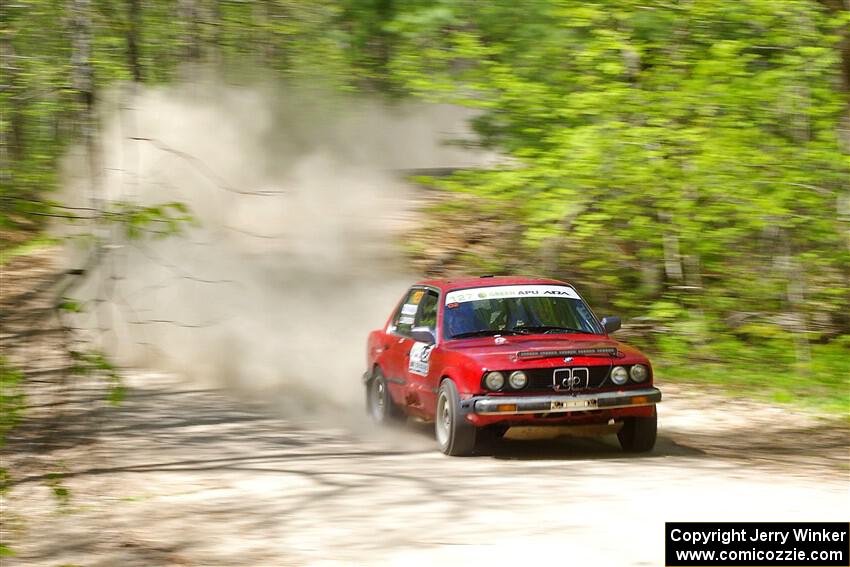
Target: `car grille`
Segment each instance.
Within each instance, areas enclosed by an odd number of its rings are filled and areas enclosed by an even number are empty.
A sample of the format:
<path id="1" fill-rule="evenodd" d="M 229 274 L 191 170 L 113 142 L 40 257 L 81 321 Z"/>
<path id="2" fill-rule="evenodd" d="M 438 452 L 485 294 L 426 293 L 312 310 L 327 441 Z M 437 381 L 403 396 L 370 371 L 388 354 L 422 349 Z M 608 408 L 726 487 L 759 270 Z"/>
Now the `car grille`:
<path id="1" fill-rule="evenodd" d="M 608 379 L 612 366 L 610 365 L 603 366 L 576 367 L 552 368 L 541 368 L 524 370 L 529 380 L 528 385 L 523 391 L 550 391 L 554 390 L 554 376 L 557 371 L 559 380 L 568 374 L 564 371 L 568 369 L 577 370 L 576 375 L 581 377 L 580 385 L 572 390 L 581 389 L 597 388 L 614 385 Z M 587 372 L 587 381 L 585 387 L 584 376 L 585 369 Z M 566 388 L 558 388 L 563 391 L 569 390 Z"/>

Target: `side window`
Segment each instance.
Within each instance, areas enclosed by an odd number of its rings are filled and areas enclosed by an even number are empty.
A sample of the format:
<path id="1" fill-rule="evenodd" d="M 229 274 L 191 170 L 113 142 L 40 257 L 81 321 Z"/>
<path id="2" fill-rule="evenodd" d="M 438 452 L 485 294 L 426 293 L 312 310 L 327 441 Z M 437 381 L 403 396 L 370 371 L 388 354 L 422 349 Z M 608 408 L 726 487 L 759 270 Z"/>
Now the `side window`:
<path id="1" fill-rule="evenodd" d="M 404 301 L 395 314 L 390 332 L 401 335 L 408 336 L 415 322 L 419 306 L 426 294 L 426 290 L 414 288 L 410 290 Z"/>
<path id="2" fill-rule="evenodd" d="M 419 309 L 416 316 L 414 327 L 425 327 L 431 331 L 434 336 L 436 336 L 436 329 L 438 298 L 437 293 L 431 290 L 427 290 L 419 305 Z"/>

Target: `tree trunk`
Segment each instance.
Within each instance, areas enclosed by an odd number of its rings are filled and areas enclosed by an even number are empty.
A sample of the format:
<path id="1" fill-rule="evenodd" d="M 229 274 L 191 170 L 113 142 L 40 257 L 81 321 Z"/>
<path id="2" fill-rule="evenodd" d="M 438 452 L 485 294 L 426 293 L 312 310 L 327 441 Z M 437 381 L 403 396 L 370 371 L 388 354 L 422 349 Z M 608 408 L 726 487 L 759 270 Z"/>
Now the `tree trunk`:
<path id="1" fill-rule="evenodd" d="M 0 34 L 0 85 L 0 92 L 8 93 L 10 110 L 7 120 L 7 124 L 0 128 L 0 171 L 4 176 L 11 171 L 11 165 L 21 160 L 24 155 L 25 140 L 24 135 L 24 111 L 19 69 L 17 65 L 17 58 L 10 34 Z"/>
<path id="2" fill-rule="evenodd" d="M 224 28 L 221 0 L 212 0 L 210 4 L 210 26 L 212 26 L 211 35 L 211 54 L 213 62 L 219 65 L 222 63 L 224 50 Z"/>
<path id="3" fill-rule="evenodd" d="M 674 226 L 672 226 L 672 217 L 669 213 L 663 212 L 658 212 L 658 219 L 662 227 L 662 240 L 664 263 L 664 270 L 668 282 L 674 282 L 681 283 L 683 279 L 683 273 L 678 235 Z"/>
<path id="4" fill-rule="evenodd" d="M 94 103 L 94 74 L 91 59 L 91 17 L 89 0 L 71 0 L 70 28 L 72 48 L 71 57 L 72 87 L 76 91 L 80 105 L 79 114 L 84 136 L 90 134 L 92 112 Z"/>
<path id="5" fill-rule="evenodd" d="M 141 40 L 141 11 L 140 0 L 128 0 L 128 24 L 126 37 L 127 45 L 127 52 L 128 64 L 135 82 L 142 82 L 143 78 L 139 47 Z"/>
<path id="6" fill-rule="evenodd" d="M 850 155 L 850 28 L 846 27 L 840 32 L 841 38 L 838 44 L 840 65 L 841 89 L 845 98 L 844 112 L 839 121 L 837 136 L 844 155 Z M 850 206 L 850 182 L 845 182 L 842 195 L 837 198 L 836 212 L 839 218 L 846 218 L 846 212 L 841 209 Z M 850 0 L 819 0 L 831 13 L 850 12 Z M 846 315 L 840 315 L 837 320 L 844 333 L 850 332 L 850 318 Z M 844 278 L 847 290 L 847 303 L 850 304 L 850 266 L 844 265 Z M 845 230 L 847 248 L 850 250 L 850 230 Z"/>
<path id="7" fill-rule="evenodd" d="M 197 0 L 178 0 L 178 18 L 180 19 L 182 28 L 181 35 L 179 39 L 180 51 L 179 56 L 182 61 L 194 62 L 201 58 L 202 52 L 200 22 L 200 8 Z"/>
<path id="8" fill-rule="evenodd" d="M 843 149 L 846 154 L 850 154 L 850 30 L 843 31 L 843 38 L 840 45 L 841 53 L 842 79 L 842 88 L 846 98 L 845 105 L 845 110 L 840 129 L 840 137 Z"/>
<path id="9" fill-rule="evenodd" d="M 71 75 L 72 87 L 77 94 L 78 104 L 76 111 L 75 122 L 81 136 L 88 163 L 90 186 L 90 202 L 93 207 L 99 209 L 101 204 L 100 192 L 96 188 L 96 181 L 98 177 L 95 146 L 95 117 L 94 113 L 95 93 L 95 81 L 92 60 L 92 33 L 91 6 L 89 0 L 70 0 L 69 30 L 71 38 Z"/>
<path id="10" fill-rule="evenodd" d="M 839 136 L 845 153 L 850 154 L 850 30 L 846 27 L 839 32 L 841 38 L 838 43 L 841 81 L 841 89 L 845 96 L 845 110 L 839 128 Z M 819 0 L 820 4 L 826 7 L 831 13 L 836 14 L 843 12 L 850 12 L 850 0 Z"/>

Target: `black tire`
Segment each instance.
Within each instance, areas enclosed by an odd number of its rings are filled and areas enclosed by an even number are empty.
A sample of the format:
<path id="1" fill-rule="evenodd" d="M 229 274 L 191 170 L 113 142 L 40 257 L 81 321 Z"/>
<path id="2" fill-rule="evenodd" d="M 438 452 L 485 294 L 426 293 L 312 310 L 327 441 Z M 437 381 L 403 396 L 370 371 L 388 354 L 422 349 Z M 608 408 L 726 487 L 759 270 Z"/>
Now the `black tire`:
<path id="1" fill-rule="evenodd" d="M 369 414 L 376 423 L 382 424 L 386 424 L 400 420 L 404 415 L 402 411 L 393 401 L 388 389 L 386 380 L 379 369 L 376 369 L 371 380 L 367 384 L 367 409 Z"/>
<path id="2" fill-rule="evenodd" d="M 654 448 L 657 437 L 657 415 L 654 411 L 652 417 L 627 417 L 617 435 L 621 446 L 624 451 L 634 453 L 649 452 Z"/>
<path id="3" fill-rule="evenodd" d="M 475 449 L 475 454 L 484 454 L 491 455 L 498 450 L 502 439 L 509 428 L 502 425 L 493 425 L 476 428 Z"/>
<path id="4" fill-rule="evenodd" d="M 484 427 L 477 430 L 477 435 L 476 439 L 477 443 L 485 442 L 490 443 L 495 443 L 502 439 L 509 429 L 508 425 L 497 424 Z"/>
<path id="5" fill-rule="evenodd" d="M 452 380 L 446 378 L 439 388 L 435 418 L 435 433 L 440 450 L 446 455 L 455 456 L 463 456 L 472 454 L 475 448 L 476 438 L 476 428 L 464 418 L 460 410 L 460 398 L 456 386 Z"/>
<path id="6" fill-rule="evenodd" d="M 490 433 L 494 438 L 499 439 L 503 438 L 504 436 L 510 428 L 508 425 L 495 425 L 488 428 Z"/>

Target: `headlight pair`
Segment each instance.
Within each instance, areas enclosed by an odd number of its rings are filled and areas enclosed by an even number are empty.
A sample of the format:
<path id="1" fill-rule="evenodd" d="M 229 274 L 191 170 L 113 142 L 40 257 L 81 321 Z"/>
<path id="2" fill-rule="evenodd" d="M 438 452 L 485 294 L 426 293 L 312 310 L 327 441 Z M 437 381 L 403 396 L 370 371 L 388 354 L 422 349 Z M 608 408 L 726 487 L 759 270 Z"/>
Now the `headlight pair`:
<path id="1" fill-rule="evenodd" d="M 484 383 L 487 388 L 494 391 L 501 390 L 505 385 L 505 377 L 503 373 L 498 371 L 493 371 L 486 374 L 484 379 Z M 524 388 L 528 382 L 527 374 L 520 370 L 509 373 L 508 382 L 511 388 L 517 390 Z"/>
<path id="2" fill-rule="evenodd" d="M 619 385 L 625 384 L 630 377 L 635 382 L 639 383 L 645 381 L 648 377 L 649 373 L 648 368 L 644 365 L 638 364 L 633 366 L 628 370 L 622 366 L 617 366 L 612 369 L 611 375 L 611 379 L 614 384 Z"/>

